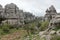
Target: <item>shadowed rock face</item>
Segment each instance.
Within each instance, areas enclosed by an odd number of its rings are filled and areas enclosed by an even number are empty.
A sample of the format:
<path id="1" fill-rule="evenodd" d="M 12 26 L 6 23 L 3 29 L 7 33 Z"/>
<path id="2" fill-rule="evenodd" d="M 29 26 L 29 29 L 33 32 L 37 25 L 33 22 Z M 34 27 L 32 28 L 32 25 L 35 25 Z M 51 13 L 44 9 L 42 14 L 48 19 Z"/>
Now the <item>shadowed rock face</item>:
<path id="1" fill-rule="evenodd" d="M 3 15 L 4 13 L 2 5 L 0 5 L 0 25 L 2 22 L 3 21 L 5 20 L 5 17 Z"/>
<path id="2" fill-rule="evenodd" d="M 24 19 L 28 21 L 29 21 L 34 19 L 34 15 L 32 15 L 32 14 L 28 12 L 24 12 L 24 16 L 25 14 Z"/>
<path id="3" fill-rule="evenodd" d="M 19 9 L 15 4 L 11 3 L 12 4 L 7 4 L 5 7 L 5 17 L 8 18 L 18 18 L 19 16 Z"/>
<path id="4" fill-rule="evenodd" d="M 55 11 L 56 13 L 56 10 L 54 6 L 52 4 L 50 8 L 49 6 L 49 11 Z"/>
<path id="5" fill-rule="evenodd" d="M 3 16 L 3 11 L 4 13 L 2 5 L 0 5 L 0 15 Z"/>
<path id="6" fill-rule="evenodd" d="M 46 10 L 45 19 L 50 21 L 51 19 L 55 18 L 55 16 L 57 13 L 55 8 L 52 4 L 51 8 L 50 6 L 49 9 Z"/>

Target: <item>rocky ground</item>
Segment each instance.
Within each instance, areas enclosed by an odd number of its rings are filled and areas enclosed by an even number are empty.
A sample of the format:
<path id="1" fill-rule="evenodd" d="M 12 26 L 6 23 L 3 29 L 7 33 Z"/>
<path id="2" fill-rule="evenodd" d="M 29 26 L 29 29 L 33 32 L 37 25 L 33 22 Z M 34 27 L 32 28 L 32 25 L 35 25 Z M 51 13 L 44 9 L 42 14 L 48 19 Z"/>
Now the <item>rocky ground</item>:
<path id="1" fill-rule="evenodd" d="M 0 40 L 51 40 L 52 38 L 53 36 L 54 38 L 54 35 L 60 36 L 60 30 L 54 31 L 56 30 L 52 30 L 46 31 L 48 30 L 42 31 L 41 30 L 38 34 L 27 36 L 27 34 L 25 30 L 20 30 L 22 31 L 17 31 L 11 34 L 6 35 L 1 37 Z"/>

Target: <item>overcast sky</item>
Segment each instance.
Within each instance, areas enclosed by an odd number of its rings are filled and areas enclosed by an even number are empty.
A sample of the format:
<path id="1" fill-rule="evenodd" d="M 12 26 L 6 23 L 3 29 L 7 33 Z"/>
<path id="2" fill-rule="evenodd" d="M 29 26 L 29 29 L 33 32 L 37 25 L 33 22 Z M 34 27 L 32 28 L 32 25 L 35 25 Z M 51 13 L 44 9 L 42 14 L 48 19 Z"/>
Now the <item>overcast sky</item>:
<path id="1" fill-rule="evenodd" d="M 23 9 L 24 11 L 28 11 L 33 13 L 33 14 L 37 16 L 41 16 L 45 14 L 46 9 L 50 7 L 52 5 L 54 5 L 57 11 L 60 12 L 60 0 L 0 0 L 0 4 L 4 6 L 3 7 L 7 4 L 12 3 L 16 4 L 19 8 L 19 9 Z"/>

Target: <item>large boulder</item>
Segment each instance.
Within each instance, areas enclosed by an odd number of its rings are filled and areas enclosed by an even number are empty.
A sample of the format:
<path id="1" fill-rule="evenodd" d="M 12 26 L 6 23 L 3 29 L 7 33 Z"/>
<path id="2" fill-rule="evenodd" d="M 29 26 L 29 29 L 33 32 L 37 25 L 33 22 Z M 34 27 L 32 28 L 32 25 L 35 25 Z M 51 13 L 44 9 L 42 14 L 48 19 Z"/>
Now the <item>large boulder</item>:
<path id="1" fill-rule="evenodd" d="M 56 34 L 56 31 L 52 30 L 51 30 L 49 34 L 54 35 L 52 34 Z"/>
<path id="2" fill-rule="evenodd" d="M 58 33 L 56 34 L 60 36 L 60 30 L 59 30 L 55 33 Z"/>

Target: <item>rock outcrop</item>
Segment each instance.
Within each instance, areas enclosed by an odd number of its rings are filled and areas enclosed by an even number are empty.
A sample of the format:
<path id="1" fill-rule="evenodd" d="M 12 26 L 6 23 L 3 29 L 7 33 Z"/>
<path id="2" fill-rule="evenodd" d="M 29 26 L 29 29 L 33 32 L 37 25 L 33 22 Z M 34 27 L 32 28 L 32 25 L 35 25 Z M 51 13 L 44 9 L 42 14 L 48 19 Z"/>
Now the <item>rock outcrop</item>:
<path id="1" fill-rule="evenodd" d="M 26 20 L 30 21 L 34 20 L 35 16 L 29 12 L 24 12 L 24 11 L 19 9 L 16 4 L 12 3 L 5 5 L 5 8 L 3 8 L 0 4 L 0 15 L 4 16 L 6 19 L 3 23 L 4 23 L 4 22 L 9 24 L 14 25 L 12 24 L 16 25 L 19 24 L 17 25 L 24 24 L 24 21 L 28 21 Z M 5 21 L 6 21 L 7 22 L 5 22 Z"/>

